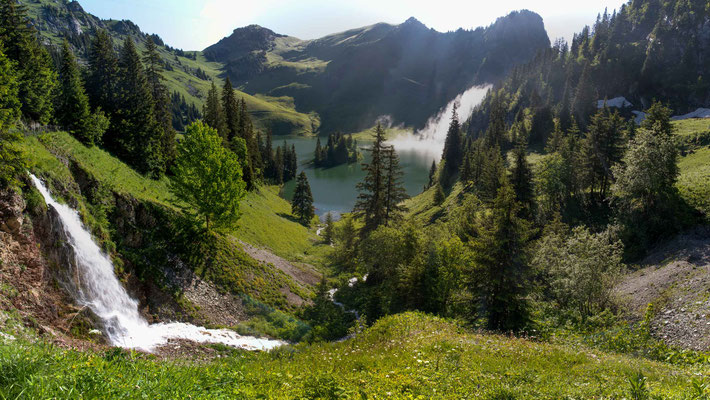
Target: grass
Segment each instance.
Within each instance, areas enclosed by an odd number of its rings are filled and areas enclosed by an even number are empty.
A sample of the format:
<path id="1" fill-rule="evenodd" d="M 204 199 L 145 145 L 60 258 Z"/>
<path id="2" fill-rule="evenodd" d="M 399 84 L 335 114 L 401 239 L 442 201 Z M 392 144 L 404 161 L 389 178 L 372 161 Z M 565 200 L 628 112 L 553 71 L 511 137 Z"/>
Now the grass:
<path id="1" fill-rule="evenodd" d="M 64 131 L 26 137 L 22 145 L 30 160 L 32 172 L 46 180 L 55 196 L 77 207 L 85 223 L 109 253 L 118 252 L 135 267 L 144 279 L 160 279 L 159 266 L 166 262 L 164 249 L 177 246 L 176 252 L 202 277 L 235 294 L 246 294 L 261 302 L 283 310 L 294 310 L 287 300 L 287 290 L 303 298 L 310 298 L 310 291 L 298 285 L 288 276 L 272 266 L 260 264 L 246 255 L 239 241 L 266 248 L 287 259 L 304 262 L 318 262 L 329 247 L 320 243 L 313 229 L 309 229 L 294 221 L 290 214 L 290 204 L 279 196 L 279 187 L 264 187 L 249 193 L 241 205 L 242 216 L 236 228 L 225 236 L 218 236 L 201 244 L 188 238 L 184 244 L 180 228 L 182 211 L 185 206 L 171 193 L 169 177 L 155 180 L 144 177 L 107 152 L 97 147 L 87 148 Z M 126 243 L 111 224 L 109 216 L 117 213 L 114 195 L 139 201 L 156 221 L 155 226 L 140 226 L 141 233 L 146 242 L 139 248 Z M 88 185 L 90 193 L 83 193 L 78 184 L 83 179 L 97 182 Z M 120 272 L 121 259 L 115 258 Z"/>
<path id="2" fill-rule="evenodd" d="M 195 55 L 196 60 L 183 56 L 178 56 L 164 47 L 158 47 L 161 56 L 170 66 L 169 70 L 164 71 L 165 84 L 170 92 L 176 91 L 186 98 L 187 103 L 193 103 L 201 110 L 213 79 L 221 88 L 224 65 L 220 63 L 207 61 L 201 52 L 187 52 Z M 310 136 L 316 133 L 320 124 L 319 118 L 314 114 L 306 114 L 296 111 L 292 98 L 273 98 L 266 96 L 253 96 L 241 91 L 237 90 L 237 97 L 244 99 L 258 129 L 265 131 L 271 128 L 276 135 L 290 134 Z M 63 2 L 55 0 L 40 0 L 26 1 L 21 2 L 28 7 L 28 13 L 35 21 L 39 21 L 37 25 L 44 40 L 55 46 L 61 46 L 65 32 L 61 29 L 47 23 L 47 18 L 43 16 L 46 10 L 53 9 L 58 23 L 67 23 L 72 17 Z M 114 28 L 120 22 L 115 20 L 102 21 L 107 27 L 115 45 L 120 46 L 127 36 L 119 33 Z M 87 14 L 76 19 L 84 31 L 91 32 L 91 27 L 86 24 L 84 18 L 88 21 L 94 17 Z M 132 36 L 139 52 L 145 51 L 145 45 L 139 37 Z M 209 79 L 204 81 L 193 74 L 198 68 L 203 70 Z M 311 62 L 304 62 L 305 68 L 324 68 Z"/>
<path id="3" fill-rule="evenodd" d="M 704 147 L 693 152 L 681 158 L 679 162 L 680 174 L 677 184 L 678 189 L 681 195 L 690 205 L 699 210 L 706 216 L 710 215 L 710 147 Z"/>
<path id="4" fill-rule="evenodd" d="M 708 371 L 704 369 L 685 369 L 642 359 L 613 355 L 582 347 L 572 348 L 501 336 L 476 334 L 464 331 L 454 323 L 417 313 L 406 313 L 382 319 L 354 339 L 339 343 L 303 344 L 284 348 L 268 353 L 248 353 L 217 346 L 212 348 L 224 357 L 202 363 L 158 360 L 153 357 L 114 349 L 103 353 L 68 351 L 45 345 L 16 343 L 0 344 L 0 393 L 5 398 L 95 398 L 142 397 L 156 399 L 217 398 L 324 399 L 371 399 L 382 398 L 405 399 L 449 399 L 454 398 L 515 399 L 630 398 L 629 377 L 641 372 L 646 378 L 646 386 L 652 395 L 665 399 L 693 398 L 692 383 Z"/>

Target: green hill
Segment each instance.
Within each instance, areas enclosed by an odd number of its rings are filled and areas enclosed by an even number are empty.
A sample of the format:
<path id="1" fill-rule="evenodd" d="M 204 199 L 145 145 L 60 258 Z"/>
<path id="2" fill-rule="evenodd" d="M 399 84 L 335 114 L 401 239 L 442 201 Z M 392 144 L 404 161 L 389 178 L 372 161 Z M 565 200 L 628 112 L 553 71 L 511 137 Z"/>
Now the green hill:
<path id="1" fill-rule="evenodd" d="M 156 41 L 165 64 L 165 83 L 171 93 L 176 91 L 186 98 L 187 103 L 192 103 L 201 109 L 211 81 L 215 79 L 220 86 L 224 65 L 219 62 L 207 61 L 201 52 L 187 52 L 172 48 L 166 44 L 156 35 L 149 35 L 142 32 L 139 27 L 130 21 L 102 20 L 84 11 L 77 1 L 68 2 L 61 0 L 48 0 L 28 1 L 24 0 L 20 2 L 27 7 L 31 18 L 46 43 L 58 47 L 63 39 L 67 37 L 78 56 L 84 60 L 96 29 L 106 29 L 113 39 L 115 46 L 120 46 L 126 37 L 131 37 L 137 45 L 139 52 L 145 49 L 145 41 L 149 36 Z M 297 112 L 293 103 L 293 99 L 285 96 L 272 96 L 252 95 L 238 91 L 236 96 L 244 98 L 257 128 L 264 130 L 271 129 L 277 135 L 289 134 L 312 135 L 318 131 L 320 122 L 317 115 Z"/>
<path id="2" fill-rule="evenodd" d="M 428 28 L 412 17 L 400 25 L 379 24 L 346 31 L 307 41 L 282 35 L 256 25 L 235 29 L 234 33 L 202 51 L 207 59 L 224 63 L 226 74 L 247 93 L 294 97 L 297 110 L 304 112 L 314 111 L 320 114 L 323 134 L 335 131 L 356 132 L 368 128 L 382 115 L 390 115 L 396 123 L 421 128 L 430 116 L 472 85 L 498 81 L 513 66 L 530 60 L 538 50 L 550 46 L 540 15 L 524 10 L 500 18 L 489 27 L 443 33 Z"/>
<path id="3" fill-rule="evenodd" d="M 492 399 L 571 399 L 575 398 L 636 399 L 679 399 L 704 398 L 701 376 L 708 371 L 674 367 L 641 359 L 605 353 L 582 347 L 572 348 L 501 336 L 470 333 L 445 320 L 416 313 L 407 313 L 382 319 L 356 337 L 340 343 L 303 344 L 266 353 L 248 353 L 217 346 L 204 350 L 202 355 L 214 360 L 200 363 L 162 360 L 151 356 L 115 350 L 103 352 L 84 352 L 68 351 L 35 343 L 29 346 L 20 341 L 0 342 L 1 375 L 0 392 L 7 398 L 63 398 L 75 392 L 86 398 L 99 397 L 111 398 L 145 396 L 155 399 L 193 398 L 346 399 L 354 398 L 431 399 L 471 398 Z M 630 381 L 641 382 L 634 392 Z M 639 381 L 632 377 L 640 373 L 645 377 Z"/>

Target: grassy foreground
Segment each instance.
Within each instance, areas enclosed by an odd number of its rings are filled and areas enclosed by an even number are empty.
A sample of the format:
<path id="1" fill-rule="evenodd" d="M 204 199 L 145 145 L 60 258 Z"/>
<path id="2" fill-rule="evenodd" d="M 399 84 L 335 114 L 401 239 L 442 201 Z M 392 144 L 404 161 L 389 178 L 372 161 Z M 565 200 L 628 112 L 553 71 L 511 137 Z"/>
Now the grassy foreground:
<path id="1" fill-rule="evenodd" d="M 220 348 L 223 357 L 202 364 L 184 361 L 166 362 L 141 354 L 111 350 L 104 353 L 67 351 L 48 346 L 8 342 L 0 345 L 0 398 L 143 398 L 160 399 L 215 398 L 331 399 L 350 398 L 441 399 L 464 398 L 497 399 L 614 399 L 631 398 L 629 377 L 640 372 L 647 378 L 646 386 L 653 398 L 672 399 L 693 398 L 693 388 L 708 371 L 682 369 L 645 360 L 607 354 L 584 348 L 571 348 L 500 336 L 467 333 L 451 322 L 418 313 L 406 313 L 385 318 L 353 339 L 343 342 L 287 347 L 267 353 L 250 353 Z"/>

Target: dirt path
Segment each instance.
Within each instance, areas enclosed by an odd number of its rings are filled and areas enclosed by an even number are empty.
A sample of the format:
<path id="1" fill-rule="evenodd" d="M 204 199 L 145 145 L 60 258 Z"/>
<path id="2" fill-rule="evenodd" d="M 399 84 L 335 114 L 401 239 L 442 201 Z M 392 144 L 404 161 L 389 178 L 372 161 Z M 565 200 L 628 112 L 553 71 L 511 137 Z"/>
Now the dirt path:
<path id="1" fill-rule="evenodd" d="M 300 285 L 305 287 L 314 286 L 320 282 L 322 275 L 311 265 L 303 263 L 293 263 L 272 253 L 268 250 L 263 248 L 258 248 L 242 241 L 239 241 L 246 253 L 254 259 L 264 263 L 271 264 L 289 276 Z"/>
<path id="2" fill-rule="evenodd" d="M 656 251 L 642 262 L 641 269 L 626 276 L 615 290 L 619 300 L 631 319 L 637 320 L 642 317 L 649 303 L 653 303 L 656 311 L 651 326 L 654 335 L 670 344 L 698 350 L 710 350 L 710 228 L 700 228 L 679 236 Z"/>

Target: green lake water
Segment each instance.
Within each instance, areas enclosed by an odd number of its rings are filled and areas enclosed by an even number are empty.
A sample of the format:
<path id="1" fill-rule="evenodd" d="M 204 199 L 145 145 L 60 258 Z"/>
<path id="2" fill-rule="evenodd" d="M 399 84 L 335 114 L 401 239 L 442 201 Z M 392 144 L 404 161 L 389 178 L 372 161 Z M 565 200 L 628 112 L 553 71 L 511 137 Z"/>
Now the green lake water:
<path id="1" fill-rule="evenodd" d="M 369 146 L 369 142 L 358 143 L 363 156 L 360 163 L 339 166 L 331 168 L 315 168 L 312 164 L 316 142 L 316 138 L 309 138 L 290 136 L 286 137 L 274 137 L 274 146 L 283 145 L 283 139 L 287 142 L 288 146 L 295 145 L 300 171 L 306 171 L 312 192 L 317 215 L 322 216 L 331 211 L 336 218 L 339 214 L 351 212 L 357 198 L 357 183 L 361 181 L 365 175 L 361 165 L 364 162 L 369 162 L 369 152 L 363 150 Z M 402 181 L 409 195 L 414 196 L 422 192 L 423 186 L 427 183 L 429 170 L 434 157 L 431 153 L 410 149 L 397 150 L 404 176 Z M 287 199 L 291 199 L 295 186 L 295 179 L 284 184 L 283 196 Z"/>

